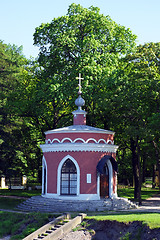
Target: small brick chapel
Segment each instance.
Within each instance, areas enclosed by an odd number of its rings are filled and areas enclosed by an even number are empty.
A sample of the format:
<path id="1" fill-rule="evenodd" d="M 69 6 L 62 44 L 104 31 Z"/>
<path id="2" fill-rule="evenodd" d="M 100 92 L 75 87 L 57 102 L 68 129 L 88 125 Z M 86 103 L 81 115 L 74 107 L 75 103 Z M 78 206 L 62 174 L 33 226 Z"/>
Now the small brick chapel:
<path id="1" fill-rule="evenodd" d="M 79 86 L 78 97 L 75 101 L 75 105 L 79 108 L 72 112 L 73 116 L 73 125 L 61 128 L 50 130 L 45 133 L 46 137 L 45 144 L 40 145 L 43 152 L 42 167 L 42 196 L 49 198 L 73 200 L 98 200 L 102 198 L 117 198 L 117 171 L 118 169 L 116 159 L 116 151 L 118 146 L 114 145 L 114 132 L 112 131 L 102 129 L 89 126 L 86 125 L 86 111 L 82 110 L 82 106 L 84 106 L 85 102 L 81 95 L 81 76 L 79 76 Z"/>

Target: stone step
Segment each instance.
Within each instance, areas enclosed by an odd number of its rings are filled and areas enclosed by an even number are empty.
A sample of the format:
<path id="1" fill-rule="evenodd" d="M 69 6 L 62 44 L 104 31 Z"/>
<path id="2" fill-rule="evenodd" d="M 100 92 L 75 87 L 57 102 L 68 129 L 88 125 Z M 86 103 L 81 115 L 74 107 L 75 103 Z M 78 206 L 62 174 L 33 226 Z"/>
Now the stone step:
<path id="1" fill-rule="evenodd" d="M 68 233 L 70 231 L 83 221 L 83 220 L 86 216 L 86 214 L 82 213 L 77 216 L 73 219 L 71 219 L 71 217 L 69 213 L 67 213 L 57 218 L 51 222 L 43 226 L 39 229 L 23 239 L 26 240 L 35 240 L 42 239 L 47 240 L 52 239 L 56 240 L 57 239 L 61 236 Z"/>
<path id="2" fill-rule="evenodd" d="M 59 200 L 49 198 L 45 198 L 41 196 L 34 196 L 20 204 L 17 208 L 20 210 L 27 211 L 31 211 L 52 212 L 56 212 L 77 211 L 96 211 L 113 210 L 117 210 L 135 208 L 136 206 L 130 201 L 126 199 L 122 198 L 100 200 L 86 201 L 79 201 L 61 200 L 57 199 Z"/>

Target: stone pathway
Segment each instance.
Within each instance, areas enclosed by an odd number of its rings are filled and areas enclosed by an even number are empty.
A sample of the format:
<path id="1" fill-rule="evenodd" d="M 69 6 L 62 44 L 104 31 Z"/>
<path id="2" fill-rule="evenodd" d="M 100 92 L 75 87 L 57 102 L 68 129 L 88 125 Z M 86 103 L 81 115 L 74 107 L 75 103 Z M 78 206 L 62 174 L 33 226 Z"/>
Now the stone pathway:
<path id="1" fill-rule="evenodd" d="M 28 212 L 20 211 L 7 209 L 0 209 L 0 211 L 8 212 L 15 213 L 26 214 L 30 214 Z"/>
<path id="2" fill-rule="evenodd" d="M 156 197 L 152 197 L 148 199 L 143 201 L 142 206 L 147 206 L 154 207 L 152 206 L 159 207 L 160 209 L 160 196 L 154 196 Z"/>
<path id="3" fill-rule="evenodd" d="M 160 212 L 160 196 L 154 196 L 156 197 L 152 197 L 146 200 L 142 201 L 142 205 L 137 209 L 143 211 L 156 212 Z"/>
<path id="4" fill-rule="evenodd" d="M 5 195 L 0 195 L 0 198 L 7 198 L 20 199 L 25 199 L 23 200 L 30 198 L 28 197 L 23 197 L 17 196 L 13 196 L 7 195 L 9 196 Z"/>
<path id="5" fill-rule="evenodd" d="M 142 205 L 135 209 L 131 209 L 128 211 L 135 212 L 149 212 L 160 213 L 160 195 L 158 195 L 153 197 L 152 197 L 142 201 Z M 129 210 L 125 210 L 123 211 L 127 211 Z"/>

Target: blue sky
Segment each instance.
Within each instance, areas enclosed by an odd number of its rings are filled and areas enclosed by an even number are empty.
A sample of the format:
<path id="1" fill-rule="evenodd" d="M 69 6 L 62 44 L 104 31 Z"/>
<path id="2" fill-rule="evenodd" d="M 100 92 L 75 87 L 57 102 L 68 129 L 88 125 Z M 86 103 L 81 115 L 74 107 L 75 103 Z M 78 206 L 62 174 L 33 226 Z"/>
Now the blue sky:
<path id="1" fill-rule="evenodd" d="M 4 43 L 9 43 L 14 44 L 18 46 L 23 46 L 23 51 L 24 55 L 28 58 L 31 56 L 36 57 L 38 54 L 38 47 L 33 46 L 33 34 L 36 27 L 43 23 L 51 22 L 53 18 L 64 15 L 67 13 L 68 6 L 72 3 L 80 4 L 84 7 L 88 7 L 92 5 L 100 8 L 100 12 L 105 15 L 108 15 L 117 23 L 131 29 L 132 32 L 137 35 L 139 44 L 143 44 L 147 42 L 160 42 L 160 0 L 136 0 L 132 1 L 126 0 L 1 0 L 0 5 L 1 10 L 0 17 L 0 40 L 4 40 Z"/>

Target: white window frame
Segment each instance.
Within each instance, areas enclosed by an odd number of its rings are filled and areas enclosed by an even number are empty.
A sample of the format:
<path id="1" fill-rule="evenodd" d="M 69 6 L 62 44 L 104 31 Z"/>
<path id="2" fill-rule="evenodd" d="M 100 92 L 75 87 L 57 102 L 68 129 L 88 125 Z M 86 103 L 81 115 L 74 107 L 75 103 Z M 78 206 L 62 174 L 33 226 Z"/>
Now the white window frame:
<path id="1" fill-rule="evenodd" d="M 67 159 L 69 159 L 75 164 L 77 172 L 77 191 L 76 195 L 79 196 L 80 192 L 80 170 L 79 166 L 77 162 L 72 156 L 68 155 L 64 157 L 59 164 L 57 172 L 57 192 L 58 196 L 63 196 L 60 193 L 61 176 L 61 170 L 64 163 Z"/>

